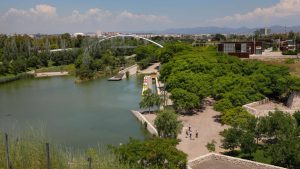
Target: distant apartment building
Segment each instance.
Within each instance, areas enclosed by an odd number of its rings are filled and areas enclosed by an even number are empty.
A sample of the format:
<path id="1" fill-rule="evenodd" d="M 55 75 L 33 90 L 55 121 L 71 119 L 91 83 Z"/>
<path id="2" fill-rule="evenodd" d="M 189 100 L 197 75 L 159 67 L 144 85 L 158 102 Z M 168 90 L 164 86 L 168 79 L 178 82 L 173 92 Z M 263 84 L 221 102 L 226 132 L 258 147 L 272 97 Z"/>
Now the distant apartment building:
<path id="1" fill-rule="evenodd" d="M 258 29 L 253 33 L 260 36 L 267 36 L 271 34 L 271 29 L 269 28 L 260 28 L 262 29 Z"/>
<path id="2" fill-rule="evenodd" d="M 230 55 L 236 56 L 242 58 L 249 58 L 250 55 L 254 54 L 258 55 L 262 54 L 263 49 L 262 48 L 262 42 L 225 42 L 218 44 L 218 51 L 221 52 L 226 53 Z"/>

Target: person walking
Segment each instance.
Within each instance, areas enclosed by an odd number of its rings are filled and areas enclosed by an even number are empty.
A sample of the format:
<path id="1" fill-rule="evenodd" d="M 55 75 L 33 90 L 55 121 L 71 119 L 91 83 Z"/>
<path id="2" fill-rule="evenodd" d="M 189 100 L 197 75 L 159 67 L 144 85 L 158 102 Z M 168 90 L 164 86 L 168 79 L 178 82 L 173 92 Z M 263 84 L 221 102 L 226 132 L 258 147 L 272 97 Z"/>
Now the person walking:
<path id="1" fill-rule="evenodd" d="M 191 140 L 192 138 L 192 131 L 191 130 L 189 135 Z"/>
<path id="2" fill-rule="evenodd" d="M 198 130 L 196 130 L 195 137 L 198 138 Z"/>
<path id="3" fill-rule="evenodd" d="M 188 130 L 191 132 L 191 125 L 189 124 Z"/>

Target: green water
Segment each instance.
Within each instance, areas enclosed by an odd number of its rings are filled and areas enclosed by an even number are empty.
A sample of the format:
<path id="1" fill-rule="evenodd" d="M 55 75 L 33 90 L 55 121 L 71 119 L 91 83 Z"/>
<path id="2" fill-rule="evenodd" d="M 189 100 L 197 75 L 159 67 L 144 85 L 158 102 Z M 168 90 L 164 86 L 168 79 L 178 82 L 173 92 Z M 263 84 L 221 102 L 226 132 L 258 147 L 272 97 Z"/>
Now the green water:
<path id="1" fill-rule="evenodd" d="M 129 137 L 143 139 L 143 134 L 139 123 L 131 113 L 130 110 L 134 109 L 138 109 L 138 104 L 140 100 L 141 86 L 141 82 L 138 77 L 133 77 L 129 80 L 125 80 L 116 82 L 111 82 L 106 79 L 100 79 L 81 84 L 74 84 L 74 77 L 53 77 L 51 78 L 22 80 L 0 85 L 0 131 L 10 131 L 14 130 L 19 131 L 29 129 L 27 127 L 42 128 L 50 139 L 57 143 L 73 147 L 85 148 L 99 144 L 117 144 L 127 142 Z"/>

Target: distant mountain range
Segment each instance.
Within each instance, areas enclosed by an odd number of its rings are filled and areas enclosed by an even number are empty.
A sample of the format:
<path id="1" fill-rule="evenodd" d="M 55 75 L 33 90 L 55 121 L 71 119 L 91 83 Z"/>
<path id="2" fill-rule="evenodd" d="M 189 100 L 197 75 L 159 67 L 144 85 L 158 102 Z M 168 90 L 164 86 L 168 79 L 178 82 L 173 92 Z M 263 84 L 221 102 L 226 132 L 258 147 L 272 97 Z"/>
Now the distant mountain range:
<path id="1" fill-rule="evenodd" d="M 170 33 L 179 34 L 214 34 L 219 33 L 224 34 L 228 34 L 232 33 L 237 34 L 249 34 L 260 28 L 249 28 L 245 27 L 235 28 L 215 27 L 195 27 L 193 28 L 179 28 L 169 29 L 161 31 L 157 31 L 154 33 L 161 33 L 166 34 Z M 300 32 L 300 26 L 293 26 L 289 27 L 281 26 L 272 26 L 268 28 L 270 28 L 272 33 L 283 33 L 292 31 L 296 32 Z"/>

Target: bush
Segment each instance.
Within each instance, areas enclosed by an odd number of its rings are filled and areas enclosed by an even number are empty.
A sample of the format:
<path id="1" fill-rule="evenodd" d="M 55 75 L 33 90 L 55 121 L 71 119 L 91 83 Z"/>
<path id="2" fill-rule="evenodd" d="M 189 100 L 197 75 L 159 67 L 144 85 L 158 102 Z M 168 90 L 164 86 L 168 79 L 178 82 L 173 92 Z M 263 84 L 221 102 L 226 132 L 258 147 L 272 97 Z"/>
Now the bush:
<path id="1" fill-rule="evenodd" d="M 300 50 L 291 51 L 293 50 L 286 50 L 288 51 L 283 51 L 282 54 L 285 55 L 298 55 L 296 54 L 300 53 Z"/>
<path id="2" fill-rule="evenodd" d="M 206 145 L 206 149 L 207 148 L 209 152 L 214 152 L 215 150 L 215 146 L 216 142 L 217 141 L 213 140 L 212 141 L 207 143 Z"/>
<path id="3" fill-rule="evenodd" d="M 240 126 L 248 121 L 252 118 L 254 118 L 254 116 L 252 115 L 247 111 L 243 108 L 241 107 L 237 107 L 232 109 L 226 110 L 225 110 L 221 117 L 222 123 L 233 126 Z"/>
<path id="4" fill-rule="evenodd" d="M 176 169 L 186 169 L 187 159 L 187 155 L 181 151 L 176 148 L 178 141 L 177 140 L 167 139 L 155 138 L 150 140 L 142 141 L 130 139 L 129 143 L 122 145 L 118 147 L 112 147 L 113 151 L 117 156 L 120 162 L 124 164 L 129 164 L 132 169 L 135 166 L 139 166 L 139 168 L 156 168 L 165 169 L 169 168 Z"/>
<path id="5" fill-rule="evenodd" d="M 158 131 L 160 137 L 167 138 L 172 138 L 176 139 L 178 134 L 180 133 L 182 128 L 182 124 L 180 120 L 178 120 L 178 115 L 173 111 L 169 110 L 165 110 L 161 112 L 157 115 L 157 116 L 154 123 Z"/>

